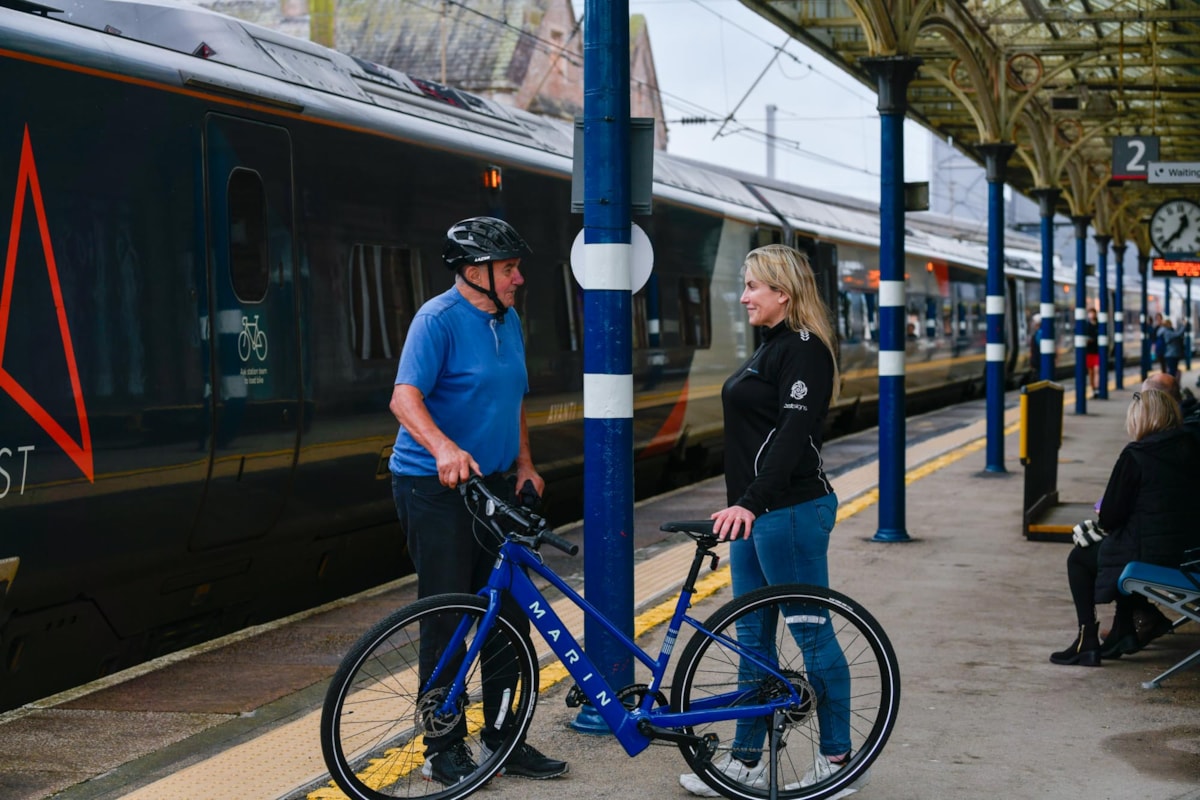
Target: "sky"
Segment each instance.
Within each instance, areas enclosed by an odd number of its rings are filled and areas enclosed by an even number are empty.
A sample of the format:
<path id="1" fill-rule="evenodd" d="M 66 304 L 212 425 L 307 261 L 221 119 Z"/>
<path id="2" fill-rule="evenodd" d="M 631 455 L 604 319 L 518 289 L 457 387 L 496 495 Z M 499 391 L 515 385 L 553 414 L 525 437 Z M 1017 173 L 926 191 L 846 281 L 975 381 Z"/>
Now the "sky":
<path id="1" fill-rule="evenodd" d="M 875 93 L 735 0 L 629 0 L 629 12 L 646 17 L 669 133 L 668 152 L 765 176 L 767 168 L 766 106 L 776 105 L 776 137 L 775 176 L 782 180 L 873 200 L 879 198 L 880 126 Z M 929 181 L 929 134 L 913 122 L 905 122 L 905 181 Z M 723 118 L 735 114 L 732 123 L 680 124 L 680 118 L 701 116 Z"/>

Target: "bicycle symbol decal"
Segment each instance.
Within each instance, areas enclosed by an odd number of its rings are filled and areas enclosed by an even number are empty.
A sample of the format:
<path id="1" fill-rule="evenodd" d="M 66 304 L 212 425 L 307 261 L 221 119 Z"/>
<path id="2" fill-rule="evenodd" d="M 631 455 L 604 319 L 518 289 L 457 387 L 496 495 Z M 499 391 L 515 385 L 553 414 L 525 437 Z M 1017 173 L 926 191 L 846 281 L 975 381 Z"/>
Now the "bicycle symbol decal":
<path id="1" fill-rule="evenodd" d="M 243 362 L 248 361 L 252 352 L 259 361 L 265 361 L 268 351 L 268 341 L 265 330 L 260 329 L 258 323 L 259 315 L 255 314 L 252 323 L 249 317 L 242 316 L 242 329 L 238 337 L 238 354 Z"/>

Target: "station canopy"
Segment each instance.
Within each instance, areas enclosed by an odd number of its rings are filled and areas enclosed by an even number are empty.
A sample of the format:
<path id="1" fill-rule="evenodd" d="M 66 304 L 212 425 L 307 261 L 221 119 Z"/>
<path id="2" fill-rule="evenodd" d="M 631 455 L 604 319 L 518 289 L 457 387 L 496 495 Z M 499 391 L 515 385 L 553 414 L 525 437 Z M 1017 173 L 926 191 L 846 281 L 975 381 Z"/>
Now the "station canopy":
<path id="1" fill-rule="evenodd" d="M 1091 217 L 1094 231 L 1149 253 L 1147 219 L 1159 204 L 1178 197 L 1200 200 L 1200 176 L 1189 182 L 1159 183 L 1145 166 L 1158 147 L 1155 161 L 1200 166 L 1200 49 L 1200 0 L 874 0 L 741 0 L 747 6 L 875 90 L 879 87 L 864 59 L 916 59 L 921 63 L 907 89 L 908 116 L 983 165 L 979 145 L 1007 143 L 1014 146 L 1004 178 L 1011 187 L 1034 198 L 1036 189 L 1060 189 L 1055 209 L 1062 213 Z"/>

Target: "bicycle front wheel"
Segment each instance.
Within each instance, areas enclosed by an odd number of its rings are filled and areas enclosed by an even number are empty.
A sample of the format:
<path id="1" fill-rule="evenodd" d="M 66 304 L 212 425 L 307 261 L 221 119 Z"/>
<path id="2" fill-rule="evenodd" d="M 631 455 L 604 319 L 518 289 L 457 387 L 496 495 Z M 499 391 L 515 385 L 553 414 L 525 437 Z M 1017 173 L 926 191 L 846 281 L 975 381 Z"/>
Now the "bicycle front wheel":
<path id="1" fill-rule="evenodd" d="M 351 648 L 333 678 L 326 695 L 320 726 L 322 753 L 334 781 L 349 797 L 361 800 L 402 797 L 453 800 L 467 796 L 500 772 L 502 763 L 524 737 L 535 711 L 539 676 L 535 652 L 527 634 L 504 615 L 499 615 L 483 642 L 479 657 L 468 667 L 462 692 L 450 698 L 450 682 L 479 633 L 487 604 L 479 597 L 463 594 L 428 597 L 398 611 L 377 624 Z M 428 678 L 440 662 L 443 671 L 434 679 Z"/>
<path id="2" fill-rule="evenodd" d="M 718 738 L 717 754 L 710 759 L 702 758 L 694 745 L 680 744 L 681 751 L 701 782 L 728 798 L 762 798 L 769 795 L 771 772 L 770 745 L 772 726 L 776 740 L 775 779 L 779 797 L 794 800 L 817 800 L 866 783 L 868 766 L 878 757 L 895 723 L 899 702 L 899 671 L 894 651 L 883 629 L 869 613 L 850 598 L 826 588 L 795 584 L 765 587 L 734 599 L 719 609 L 703 625 L 713 636 L 698 630 L 682 653 L 675 674 L 670 705 L 674 711 L 709 710 L 716 714 L 740 705 L 752 705 L 791 695 L 792 687 L 800 698 L 779 717 L 728 719 L 688 729 L 695 735 L 713 734 Z M 727 637 L 778 671 L 779 676 L 767 672 L 717 637 Z M 837 756 L 848 751 L 853 755 L 845 765 L 831 765 L 823 756 Z"/>

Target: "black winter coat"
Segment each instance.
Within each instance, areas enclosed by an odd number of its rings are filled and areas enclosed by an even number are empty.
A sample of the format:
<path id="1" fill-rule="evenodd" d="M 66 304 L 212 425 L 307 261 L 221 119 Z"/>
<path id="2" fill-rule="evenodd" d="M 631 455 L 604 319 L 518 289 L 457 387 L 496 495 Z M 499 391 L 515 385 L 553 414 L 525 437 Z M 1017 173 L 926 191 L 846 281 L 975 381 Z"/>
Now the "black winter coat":
<path id="1" fill-rule="evenodd" d="M 1108 603 L 1117 598 L 1119 575 L 1130 560 L 1174 567 L 1180 565 L 1185 550 L 1200 546 L 1200 529 L 1192 505 L 1195 495 L 1195 472 L 1200 466 L 1200 443 L 1182 427 L 1149 435 L 1140 441 L 1128 444 L 1122 451 L 1112 472 L 1100 506 L 1099 525 L 1110 534 L 1101 542 L 1096 587 L 1096 603 Z"/>

